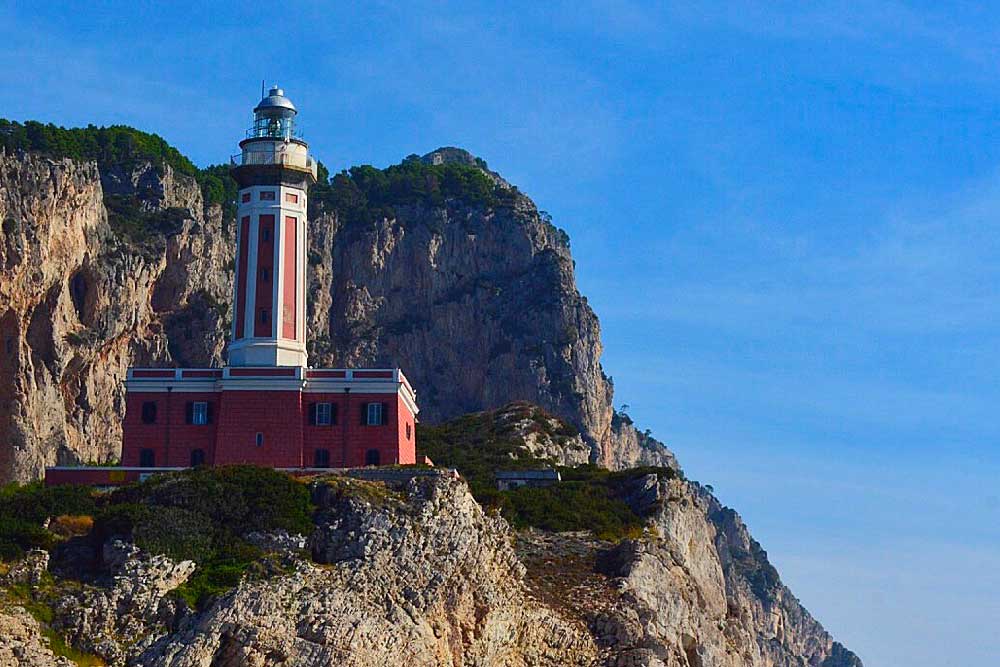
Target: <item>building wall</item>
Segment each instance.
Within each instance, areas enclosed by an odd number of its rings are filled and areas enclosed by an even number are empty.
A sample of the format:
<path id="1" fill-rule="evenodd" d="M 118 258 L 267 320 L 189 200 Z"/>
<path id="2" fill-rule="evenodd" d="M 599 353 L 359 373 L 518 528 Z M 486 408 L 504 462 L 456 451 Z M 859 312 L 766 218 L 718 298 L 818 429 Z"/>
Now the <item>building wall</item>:
<path id="1" fill-rule="evenodd" d="M 304 459 L 306 467 L 315 464 L 315 453 L 317 449 L 329 449 L 331 467 L 348 467 L 365 465 L 367 451 L 373 449 L 379 452 L 380 464 L 412 463 L 416 460 L 411 441 L 408 451 L 404 444 L 405 432 L 399 427 L 407 418 L 412 423 L 413 419 L 408 409 L 403 406 L 406 417 L 400 411 L 401 402 L 398 396 L 390 394 L 342 393 L 306 392 L 303 396 Z M 330 403 L 337 406 L 337 424 L 329 426 L 310 425 L 310 403 Z M 366 424 L 367 405 L 372 402 L 384 403 L 386 411 L 385 425 L 370 426 Z"/>
<path id="2" fill-rule="evenodd" d="M 213 392 L 130 392 L 126 398 L 126 412 L 123 428 L 122 466 L 140 466 L 142 449 L 153 450 L 155 466 L 190 466 L 192 450 L 200 449 L 204 452 L 206 462 L 213 462 L 220 407 L 219 393 Z M 187 404 L 196 401 L 208 402 L 211 421 L 204 425 L 187 424 Z M 157 406 L 156 422 L 149 424 L 142 422 L 142 409 L 145 402 L 154 402 Z"/>
<path id="3" fill-rule="evenodd" d="M 415 428 L 415 417 L 403 400 L 401 396 L 397 394 L 395 398 L 397 421 L 396 419 L 399 448 L 399 462 L 403 464 L 411 464 L 416 463 L 416 454 L 415 441 L 416 437 Z"/>
<path id="4" fill-rule="evenodd" d="M 221 404 L 214 464 L 243 463 L 276 467 L 299 467 L 303 465 L 302 448 L 301 391 L 240 391 L 221 391 Z M 262 444 L 258 446 L 255 439 L 259 432 L 262 436 Z"/>
<path id="5" fill-rule="evenodd" d="M 122 466 L 140 466 L 142 449 L 152 449 L 156 466 L 189 466 L 193 450 L 202 449 L 205 463 L 219 465 L 241 463 L 290 468 L 315 466 L 317 449 L 329 450 L 329 467 L 352 467 L 366 465 L 366 451 L 377 450 L 380 465 L 415 463 L 415 418 L 399 393 L 307 392 L 280 390 L 228 390 L 212 392 L 175 391 L 130 391 L 127 395 Z M 310 424 L 310 403 L 329 403 L 335 407 L 336 423 L 328 426 Z M 202 400 L 210 405 L 211 422 L 205 425 L 187 424 L 187 404 Z M 367 403 L 384 403 L 385 424 L 369 426 L 366 422 Z M 148 401 L 157 403 L 157 418 L 154 424 L 142 423 L 142 405 Z M 255 444 L 258 432 L 262 435 L 262 445 Z"/>

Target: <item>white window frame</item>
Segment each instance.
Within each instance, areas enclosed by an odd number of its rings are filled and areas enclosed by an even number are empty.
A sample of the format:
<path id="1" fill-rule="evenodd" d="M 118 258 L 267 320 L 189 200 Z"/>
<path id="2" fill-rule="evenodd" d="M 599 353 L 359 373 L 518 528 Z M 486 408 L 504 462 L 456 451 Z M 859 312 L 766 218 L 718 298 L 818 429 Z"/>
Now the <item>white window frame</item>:
<path id="1" fill-rule="evenodd" d="M 315 424 L 319 426 L 327 426 L 332 425 L 332 403 L 326 402 L 319 402 L 316 405 Z"/>
<path id="2" fill-rule="evenodd" d="M 203 401 L 196 401 L 192 403 L 192 424 L 197 425 L 208 425 L 208 403 Z"/>
<path id="3" fill-rule="evenodd" d="M 366 424 L 369 426 L 382 426 L 382 404 L 379 402 L 373 402 L 367 404 L 367 415 Z"/>

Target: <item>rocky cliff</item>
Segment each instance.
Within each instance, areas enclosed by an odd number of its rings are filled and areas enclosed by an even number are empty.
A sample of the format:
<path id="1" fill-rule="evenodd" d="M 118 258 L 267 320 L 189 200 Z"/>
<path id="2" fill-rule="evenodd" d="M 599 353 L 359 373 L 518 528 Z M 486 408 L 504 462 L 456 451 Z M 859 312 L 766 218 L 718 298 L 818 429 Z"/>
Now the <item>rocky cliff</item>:
<path id="1" fill-rule="evenodd" d="M 0 579 L 0 626 L 12 629 L 0 637 L 0 655 L 39 655 L 39 664 L 62 664 L 48 657 L 38 622 L 82 655 L 96 655 L 111 665 L 244 667 L 262 665 L 324 666 L 329 665 L 589 665 L 595 667 L 862 667 L 859 659 L 832 639 L 785 588 L 737 516 L 699 486 L 670 476 L 642 475 L 633 478 L 630 502 L 646 515 L 650 527 L 645 537 L 613 544 L 581 534 L 525 532 L 513 536 L 503 519 L 484 513 L 462 480 L 447 473 L 396 472 L 377 482 L 340 477 L 314 481 L 315 527 L 309 539 L 284 533 L 255 538 L 270 551 L 261 564 L 198 610 L 174 593 L 201 565 L 145 553 L 115 538 L 102 545 L 105 573 L 81 582 L 47 575 L 48 554 L 35 551 Z"/>
<path id="2" fill-rule="evenodd" d="M 625 541 L 601 556 L 602 571 L 616 578 L 620 599 L 597 620 L 598 640 L 636 657 L 638 664 L 662 664 L 692 667 L 757 665 L 769 667 L 808 665 L 824 667 L 862 667 L 860 659 L 831 638 L 781 582 L 780 577 L 738 516 L 699 485 L 679 479 L 658 479 L 651 475 L 638 485 L 633 501 L 652 509 L 651 522 L 658 539 Z"/>
<path id="3" fill-rule="evenodd" d="M 37 478 L 46 464 L 115 460 L 120 449 L 124 371 L 130 365 L 198 365 L 222 362 L 228 333 L 234 240 L 218 206 L 205 207 L 196 179 L 143 159 L 105 165 L 48 159 L 28 152 L 0 153 L 0 342 L 0 480 Z M 567 236 L 540 214 L 532 201 L 463 150 L 445 149 L 425 156 L 426 163 L 463 165 L 486 174 L 502 197 L 486 205 L 457 198 L 395 205 L 374 219 L 355 219 L 314 196 L 309 249 L 309 333 L 313 365 L 401 365 L 418 389 L 423 421 L 430 422 L 526 399 L 575 424 L 598 462 L 616 468 L 642 463 L 677 465 L 669 451 L 614 414 L 612 386 L 599 365 L 602 348 L 598 318 L 577 290 Z"/>
<path id="4" fill-rule="evenodd" d="M 0 480 L 38 478 L 46 464 L 115 460 L 120 452 L 124 373 L 130 365 L 220 363 L 223 346 L 224 306 L 230 299 L 233 244 L 223 228 L 220 208 L 203 209 L 201 193 L 192 178 L 175 175 L 169 167 L 155 169 L 145 162 L 100 173 L 94 164 L 0 153 L 0 218 L 3 235 L 0 250 Z M 110 218 L 105 203 L 118 207 Z"/>

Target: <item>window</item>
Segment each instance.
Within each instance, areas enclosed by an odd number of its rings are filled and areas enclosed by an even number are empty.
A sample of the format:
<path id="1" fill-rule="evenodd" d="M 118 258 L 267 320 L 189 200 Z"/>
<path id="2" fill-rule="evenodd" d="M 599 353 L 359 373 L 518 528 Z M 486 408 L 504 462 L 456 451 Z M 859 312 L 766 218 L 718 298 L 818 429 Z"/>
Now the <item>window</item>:
<path id="1" fill-rule="evenodd" d="M 298 194 L 292 193 L 285 193 L 285 202 L 290 203 L 297 204 L 299 200 Z"/>
<path id="2" fill-rule="evenodd" d="M 382 425 L 386 424 L 386 404 L 382 403 L 368 403 L 366 407 L 365 424 L 369 426 Z"/>
<path id="3" fill-rule="evenodd" d="M 406 423 L 405 430 L 405 436 L 407 440 L 411 440 L 411 425 L 410 423 Z"/>
<path id="4" fill-rule="evenodd" d="M 261 268 L 259 273 L 261 282 L 269 282 L 269 272 L 267 268 Z"/>
<path id="5" fill-rule="evenodd" d="M 251 198 L 251 193 L 247 192 L 241 195 L 241 202 L 244 203 L 250 202 Z"/>
<path id="6" fill-rule="evenodd" d="M 196 449 L 191 451 L 190 458 L 190 463 L 191 467 L 194 467 L 205 464 L 205 454 L 204 450 L 200 449 Z"/>
<path id="7" fill-rule="evenodd" d="M 262 309 L 260 312 L 260 322 L 266 325 L 269 321 L 269 311 L 266 309 Z"/>
<path id="8" fill-rule="evenodd" d="M 196 401 L 187 403 L 187 423 L 197 425 L 205 425 L 211 422 L 211 413 L 209 403 Z"/>
<path id="9" fill-rule="evenodd" d="M 155 467 L 155 452 L 151 449 L 142 449 L 140 453 L 140 467 Z"/>
<path id="10" fill-rule="evenodd" d="M 143 423 L 151 424 L 156 422 L 157 412 L 157 403 L 154 401 L 148 401 L 142 403 L 142 411 L 141 415 Z"/>
<path id="11" fill-rule="evenodd" d="M 365 466 L 376 466 L 380 465 L 380 454 L 378 450 L 372 449 L 366 450 L 365 459 Z"/>
<path id="12" fill-rule="evenodd" d="M 262 241 L 265 242 L 270 242 L 271 238 L 271 234 L 270 229 L 266 228 L 262 230 Z"/>
<path id="13" fill-rule="evenodd" d="M 319 468 L 326 468 L 330 467 L 330 453 L 328 449 L 316 449 L 314 455 L 314 467 Z"/>
<path id="14" fill-rule="evenodd" d="M 330 403 L 324 402 L 322 403 L 316 403 L 312 404 L 312 413 L 310 423 L 314 425 L 327 426 L 334 424 L 336 420 L 334 406 Z"/>
<path id="15" fill-rule="evenodd" d="M 275 191 L 260 191 L 259 196 L 260 201 L 275 201 Z"/>
<path id="16" fill-rule="evenodd" d="M 259 447 L 263 446 L 264 442 L 264 436 L 262 432 L 257 432 L 255 438 L 255 444 L 258 448 Z"/>

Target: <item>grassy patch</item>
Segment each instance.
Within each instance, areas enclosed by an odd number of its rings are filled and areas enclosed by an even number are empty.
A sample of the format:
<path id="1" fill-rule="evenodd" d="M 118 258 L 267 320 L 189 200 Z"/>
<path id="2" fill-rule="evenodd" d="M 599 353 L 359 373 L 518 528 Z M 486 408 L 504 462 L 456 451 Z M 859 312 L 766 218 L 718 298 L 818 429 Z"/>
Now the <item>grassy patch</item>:
<path id="1" fill-rule="evenodd" d="M 514 424 L 523 419 L 529 419 L 528 433 L 534 429 L 552 436 L 571 437 L 577 434 L 573 427 L 561 422 L 554 428 L 550 422 L 551 416 L 535 406 L 523 403 L 506 406 L 498 410 L 470 414 L 436 425 L 417 424 L 417 440 L 420 453 L 427 455 L 437 465 L 457 468 L 470 484 L 474 494 L 485 495 L 495 488 L 494 472 L 499 469 L 519 469 L 549 467 L 552 462 L 534 457 L 530 454 Z M 510 418 L 503 419 L 499 416 L 509 414 Z"/>

